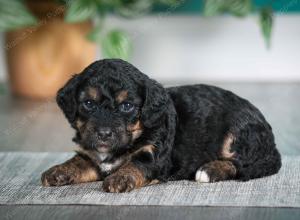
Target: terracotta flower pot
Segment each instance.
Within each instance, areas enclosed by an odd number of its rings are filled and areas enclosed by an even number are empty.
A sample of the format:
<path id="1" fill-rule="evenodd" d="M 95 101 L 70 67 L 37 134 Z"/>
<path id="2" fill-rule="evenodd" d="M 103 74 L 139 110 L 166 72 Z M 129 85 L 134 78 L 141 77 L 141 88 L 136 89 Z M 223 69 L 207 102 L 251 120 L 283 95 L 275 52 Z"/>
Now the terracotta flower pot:
<path id="1" fill-rule="evenodd" d="M 29 5 L 30 9 L 41 19 L 38 26 L 6 33 L 5 47 L 6 51 L 7 63 L 11 89 L 14 94 L 19 96 L 42 99 L 54 97 L 57 91 L 74 73 L 78 73 L 95 59 L 96 48 L 94 44 L 88 41 L 86 37 L 92 26 L 91 22 L 80 23 L 76 24 L 68 24 L 63 21 L 63 14 L 64 8 L 51 2 L 40 2 L 38 5 L 36 1 L 34 7 Z"/>

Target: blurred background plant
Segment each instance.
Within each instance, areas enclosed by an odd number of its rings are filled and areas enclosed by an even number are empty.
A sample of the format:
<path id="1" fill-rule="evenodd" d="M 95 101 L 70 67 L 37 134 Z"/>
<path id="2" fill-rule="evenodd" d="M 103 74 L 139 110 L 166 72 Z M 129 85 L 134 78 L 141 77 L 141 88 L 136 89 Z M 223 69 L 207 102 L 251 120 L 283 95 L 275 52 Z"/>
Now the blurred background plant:
<path id="1" fill-rule="evenodd" d="M 259 7 L 255 4 L 255 1 L 249 0 L 204 0 L 204 15 L 209 16 L 213 16 L 225 13 L 228 13 L 234 16 L 239 17 L 244 17 L 248 15 L 253 12 L 258 12 L 259 16 L 259 22 L 263 36 L 265 40 L 267 47 L 270 47 L 271 32 L 273 23 L 273 18 L 272 1 L 263 6 Z"/>
<path id="2" fill-rule="evenodd" d="M 116 57 L 128 60 L 132 50 L 132 43 L 127 33 L 119 29 L 111 29 L 105 25 L 105 18 L 108 13 L 113 13 L 126 18 L 133 18 L 142 16 L 149 12 L 155 7 L 165 10 L 179 7 L 187 2 L 183 0 L 61 0 L 56 1 L 67 8 L 64 18 L 65 22 L 72 23 L 82 22 L 88 20 L 93 20 L 93 28 L 87 36 L 88 39 L 101 45 L 102 56 L 108 58 L 114 58 Z M 262 33 L 268 47 L 270 42 L 273 19 L 272 2 L 264 6 L 256 6 L 253 0 L 203 0 L 203 12 L 204 16 L 214 16 L 226 13 L 238 17 L 244 17 L 254 12 L 258 12 L 260 16 L 259 22 L 261 27 Z M 9 31 L 28 26 L 38 25 L 38 19 L 30 12 L 26 6 L 26 1 L 20 0 L 0 0 L 0 31 Z"/>

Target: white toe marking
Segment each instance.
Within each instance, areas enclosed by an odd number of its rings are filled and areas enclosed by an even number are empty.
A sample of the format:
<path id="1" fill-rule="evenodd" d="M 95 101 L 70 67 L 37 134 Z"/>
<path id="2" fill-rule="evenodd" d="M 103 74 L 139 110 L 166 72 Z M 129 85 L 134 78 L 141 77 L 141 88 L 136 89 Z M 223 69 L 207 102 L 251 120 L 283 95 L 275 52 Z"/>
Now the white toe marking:
<path id="1" fill-rule="evenodd" d="M 210 182 L 210 179 L 208 175 L 205 171 L 201 170 L 199 170 L 196 172 L 195 179 L 197 182 L 207 183 Z"/>

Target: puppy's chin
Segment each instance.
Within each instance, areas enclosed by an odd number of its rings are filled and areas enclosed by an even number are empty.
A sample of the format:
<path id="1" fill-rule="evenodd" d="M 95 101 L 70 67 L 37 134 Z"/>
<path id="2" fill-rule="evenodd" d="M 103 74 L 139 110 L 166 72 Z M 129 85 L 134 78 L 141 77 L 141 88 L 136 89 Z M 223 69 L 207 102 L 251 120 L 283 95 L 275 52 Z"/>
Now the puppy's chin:
<path id="1" fill-rule="evenodd" d="M 90 136 L 80 140 L 79 145 L 80 143 L 81 147 L 88 151 L 96 151 L 100 153 L 106 153 L 111 152 L 113 147 L 113 143 L 100 141 L 95 138 L 92 137 L 94 136 Z"/>
<path id="2" fill-rule="evenodd" d="M 100 145 L 96 147 L 96 150 L 100 153 L 109 153 L 111 151 L 111 147 L 107 145 Z"/>

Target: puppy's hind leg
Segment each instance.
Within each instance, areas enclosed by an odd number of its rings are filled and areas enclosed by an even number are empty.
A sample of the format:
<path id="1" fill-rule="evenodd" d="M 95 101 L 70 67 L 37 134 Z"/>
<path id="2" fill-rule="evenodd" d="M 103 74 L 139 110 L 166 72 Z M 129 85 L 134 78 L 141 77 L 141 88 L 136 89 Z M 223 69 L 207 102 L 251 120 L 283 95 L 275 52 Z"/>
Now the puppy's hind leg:
<path id="1" fill-rule="evenodd" d="M 281 166 L 281 158 L 279 153 L 275 146 L 273 134 L 270 131 L 259 125 L 250 125 L 239 132 L 239 137 L 237 138 L 230 133 L 225 136 L 223 144 L 220 149 L 219 159 L 205 164 L 197 170 L 195 177 L 196 181 L 201 182 L 213 182 L 232 179 L 243 181 L 247 181 L 251 179 L 267 176 L 277 173 Z"/>
<path id="2" fill-rule="evenodd" d="M 237 169 L 235 165 L 233 164 L 232 160 L 233 160 L 235 156 L 235 152 L 232 151 L 232 146 L 235 140 L 235 136 L 233 134 L 229 133 L 224 137 L 220 150 L 219 155 L 218 155 L 220 159 L 209 162 L 200 167 L 196 172 L 195 176 L 195 180 L 198 182 L 213 182 L 226 180 L 233 179 L 236 177 L 237 173 Z"/>
<path id="3" fill-rule="evenodd" d="M 227 160 L 216 160 L 205 164 L 199 168 L 196 172 L 195 176 L 195 180 L 198 182 L 202 182 L 204 183 L 221 181 L 226 180 L 234 179 L 236 176 L 237 170 L 235 166 L 231 161 Z"/>

